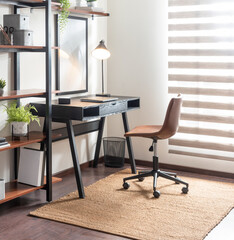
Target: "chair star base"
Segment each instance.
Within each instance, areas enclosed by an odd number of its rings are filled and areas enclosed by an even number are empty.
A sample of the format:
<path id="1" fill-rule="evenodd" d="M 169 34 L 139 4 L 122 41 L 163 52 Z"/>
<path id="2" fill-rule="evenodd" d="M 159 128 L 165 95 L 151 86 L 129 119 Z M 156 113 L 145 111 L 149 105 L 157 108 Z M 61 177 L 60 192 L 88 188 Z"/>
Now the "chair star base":
<path id="1" fill-rule="evenodd" d="M 175 183 L 180 184 L 180 183 L 185 185 L 186 186 L 182 188 L 182 193 L 187 194 L 188 192 L 188 183 L 185 182 L 178 178 L 176 173 L 162 171 L 158 169 L 159 170 L 143 171 L 139 171 L 139 174 L 129 177 L 123 179 L 123 185 L 124 189 L 128 189 L 130 186 L 130 184 L 125 181 L 137 179 L 140 181 L 144 181 L 144 178 L 147 177 L 153 177 L 153 194 L 155 198 L 158 198 L 160 196 L 160 192 L 156 190 L 157 183 L 157 179 L 158 177 L 162 177 L 175 182 Z"/>

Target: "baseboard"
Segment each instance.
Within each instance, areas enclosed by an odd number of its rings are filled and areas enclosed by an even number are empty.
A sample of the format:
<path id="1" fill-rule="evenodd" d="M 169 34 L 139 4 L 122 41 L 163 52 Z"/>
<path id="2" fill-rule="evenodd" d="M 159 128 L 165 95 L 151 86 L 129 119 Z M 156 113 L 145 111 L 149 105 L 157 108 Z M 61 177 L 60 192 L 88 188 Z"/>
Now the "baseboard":
<path id="1" fill-rule="evenodd" d="M 189 167 L 182 166 L 169 164 L 161 163 L 159 163 L 159 167 L 163 169 L 167 169 L 179 171 L 196 173 L 198 174 L 202 174 L 212 176 L 227 178 L 234 179 L 234 174 L 230 173 L 215 171 L 202 169 Z M 71 168 L 64 170 L 55 174 L 56 177 L 61 177 L 74 173 L 74 170 L 72 166 Z M 152 162 L 141 160 L 135 159 L 136 165 L 138 165 L 146 167 L 152 167 Z M 93 162 L 93 160 L 90 161 L 85 163 L 82 163 L 80 166 L 81 170 L 82 170 L 91 166 L 92 166 Z M 104 157 L 100 157 L 99 159 L 99 163 L 105 162 L 104 161 Z M 130 162 L 129 158 L 125 158 L 125 163 L 130 163 Z"/>
<path id="2" fill-rule="evenodd" d="M 222 177 L 225 178 L 229 178 L 234 179 L 234 175 L 233 173 L 229 173 L 216 171 L 209 170 L 196 168 L 182 166 L 169 164 L 161 163 L 159 163 L 159 167 L 163 169 L 168 169 L 175 170 L 179 171 L 196 173 L 201 174 L 212 176 Z M 137 160 L 136 158 L 135 163 L 136 161 L 136 165 L 139 165 L 148 167 L 152 167 L 152 162 L 141 160 Z M 130 162 L 129 158 L 125 158 L 125 162 L 127 163 L 131 163 Z"/>

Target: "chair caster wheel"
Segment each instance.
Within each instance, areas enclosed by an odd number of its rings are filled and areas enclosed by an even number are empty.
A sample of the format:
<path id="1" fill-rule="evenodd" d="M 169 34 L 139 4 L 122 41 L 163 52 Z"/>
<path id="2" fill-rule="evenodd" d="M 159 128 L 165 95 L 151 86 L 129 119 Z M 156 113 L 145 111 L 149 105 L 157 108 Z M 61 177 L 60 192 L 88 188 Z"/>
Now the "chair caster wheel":
<path id="1" fill-rule="evenodd" d="M 155 198 L 159 198 L 160 196 L 160 192 L 156 190 L 155 190 L 153 194 Z"/>
<path id="2" fill-rule="evenodd" d="M 130 186 L 130 184 L 126 182 L 123 183 L 123 188 L 126 189 L 128 189 Z"/>
<path id="3" fill-rule="evenodd" d="M 143 177 L 141 177 L 137 179 L 141 182 L 144 181 L 145 178 Z"/>
<path id="4" fill-rule="evenodd" d="M 182 193 L 187 194 L 189 190 L 188 191 L 188 187 L 183 187 L 182 189 Z"/>

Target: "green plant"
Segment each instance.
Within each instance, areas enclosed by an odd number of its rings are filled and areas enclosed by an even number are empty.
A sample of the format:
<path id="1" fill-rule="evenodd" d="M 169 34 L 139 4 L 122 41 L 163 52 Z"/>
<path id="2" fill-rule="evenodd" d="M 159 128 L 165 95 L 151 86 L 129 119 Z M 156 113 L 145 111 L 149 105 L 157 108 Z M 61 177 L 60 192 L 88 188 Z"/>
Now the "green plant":
<path id="1" fill-rule="evenodd" d="M 0 89 L 3 89 L 6 85 L 6 81 L 1 78 L 0 79 Z"/>
<path id="2" fill-rule="evenodd" d="M 60 31 L 63 32 L 64 28 L 65 29 L 68 19 L 67 19 L 69 15 L 69 10 L 70 4 L 69 0 L 60 0 L 60 5 L 61 3 L 60 10 L 61 10 L 59 16 L 58 20 L 59 24 Z"/>
<path id="3" fill-rule="evenodd" d="M 33 106 L 30 105 L 22 106 L 17 107 L 17 103 L 15 101 L 8 106 L 4 106 L 8 115 L 8 117 L 7 122 L 10 123 L 15 121 L 16 122 L 25 122 L 29 124 L 30 122 L 35 121 L 40 125 L 40 122 L 38 116 L 32 114 L 31 110 L 33 110 L 37 112 L 37 109 Z"/>
<path id="4" fill-rule="evenodd" d="M 93 2 L 98 0 L 87 0 L 87 2 Z"/>

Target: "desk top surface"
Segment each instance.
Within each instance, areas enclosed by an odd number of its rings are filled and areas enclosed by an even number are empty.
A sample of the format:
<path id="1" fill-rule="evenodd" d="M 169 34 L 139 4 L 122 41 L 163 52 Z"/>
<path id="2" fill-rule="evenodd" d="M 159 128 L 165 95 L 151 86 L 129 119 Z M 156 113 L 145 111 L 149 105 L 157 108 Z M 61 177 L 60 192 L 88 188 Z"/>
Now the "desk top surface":
<path id="1" fill-rule="evenodd" d="M 80 100 L 83 98 L 92 98 L 96 95 L 90 95 L 86 96 L 71 98 L 70 104 L 59 104 L 57 99 L 52 101 L 52 114 L 53 118 L 61 118 L 75 120 L 86 120 L 92 118 L 99 117 L 125 112 L 130 110 L 135 109 L 140 107 L 140 97 L 116 96 L 109 97 L 112 99 L 116 98 L 117 99 L 112 101 L 98 102 L 86 102 Z M 38 116 L 45 116 L 45 101 L 40 102 L 35 102 L 30 103 L 35 106 L 38 111 Z"/>
<path id="2" fill-rule="evenodd" d="M 82 99 L 93 98 L 96 96 L 94 95 L 90 95 L 86 96 L 70 98 L 71 101 L 70 104 L 60 104 L 58 103 L 58 99 L 50 101 L 53 106 L 61 106 L 74 107 L 78 107 L 82 108 L 98 106 L 100 105 L 112 103 L 122 101 L 127 101 L 140 99 L 139 97 L 121 96 L 112 96 L 108 98 L 113 99 L 117 99 L 112 101 L 96 102 L 90 102 L 82 101 Z M 33 102 L 30 104 L 35 105 L 33 104 L 41 105 L 45 105 L 46 103 L 46 101 L 39 101 L 37 102 Z M 65 96 L 64 98 L 66 98 Z"/>

